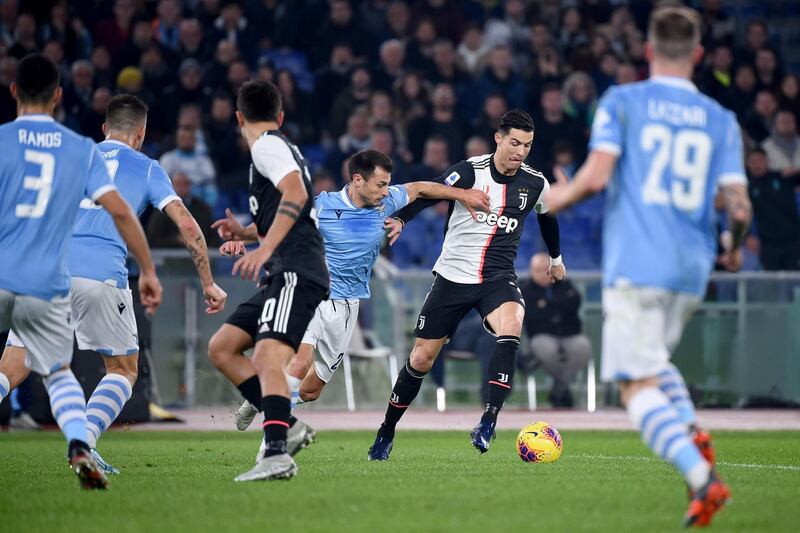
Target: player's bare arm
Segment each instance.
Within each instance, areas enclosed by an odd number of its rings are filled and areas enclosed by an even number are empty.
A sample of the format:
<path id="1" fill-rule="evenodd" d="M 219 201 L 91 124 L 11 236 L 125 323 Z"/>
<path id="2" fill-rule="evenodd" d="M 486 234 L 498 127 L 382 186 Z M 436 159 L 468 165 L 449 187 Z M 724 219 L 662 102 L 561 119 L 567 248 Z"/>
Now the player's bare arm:
<path id="1" fill-rule="evenodd" d="M 256 250 L 239 259 L 234 265 L 232 272 L 234 276 L 238 274 L 243 278 L 257 280 L 261 268 L 268 260 L 295 224 L 302 210 L 309 198 L 300 171 L 293 171 L 282 179 L 277 186 L 282 195 L 280 203 L 273 222 L 266 236 L 260 239 L 260 245 Z"/>
<path id="2" fill-rule="evenodd" d="M 477 216 L 477 211 L 490 212 L 490 198 L 485 192 L 474 189 L 464 189 L 447 186 L 433 182 L 414 182 L 404 185 L 409 197 L 409 204 L 418 198 L 440 200 L 451 200 L 458 201 L 464 204 L 475 219 Z"/>
<path id="3" fill-rule="evenodd" d="M 139 284 L 140 297 L 143 305 L 149 314 L 153 314 L 161 302 L 163 290 L 157 276 L 145 235 L 138 218 L 128 204 L 119 194 L 116 190 L 111 190 L 101 196 L 97 201 L 112 216 L 117 229 L 138 263 L 140 269 Z"/>
<path id="4" fill-rule="evenodd" d="M 211 226 L 212 229 L 216 229 L 221 239 L 225 241 L 234 241 L 257 242 L 258 238 L 256 224 L 252 223 L 245 227 L 238 221 L 230 209 L 226 209 L 226 218 L 215 221 Z"/>
<path id="5" fill-rule="evenodd" d="M 742 184 L 721 185 L 720 190 L 727 215 L 731 237 L 729 246 L 725 246 L 725 250 L 720 260 L 728 271 L 737 271 L 741 268 L 742 260 L 741 246 L 745 235 L 750 226 L 752 219 L 752 205 L 749 198 L 746 186 Z"/>
<path id="6" fill-rule="evenodd" d="M 556 168 L 556 173 L 559 184 L 552 185 L 547 195 L 546 201 L 550 212 L 554 214 L 602 191 L 607 185 L 616 166 L 618 156 L 610 153 L 594 149 L 589 155 L 584 163 L 575 175 L 574 179 L 570 181 L 564 176 L 559 177 L 560 170 Z"/>
<path id="7" fill-rule="evenodd" d="M 177 226 L 185 246 L 191 257 L 200 279 L 203 290 L 207 314 L 215 314 L 223 309 L 228 295 L 215 283 L 211 272 L 207 246 L 204 236 L 198 224 L 181 200 L 177 199 L 168 204 L 163 210 Z"/>

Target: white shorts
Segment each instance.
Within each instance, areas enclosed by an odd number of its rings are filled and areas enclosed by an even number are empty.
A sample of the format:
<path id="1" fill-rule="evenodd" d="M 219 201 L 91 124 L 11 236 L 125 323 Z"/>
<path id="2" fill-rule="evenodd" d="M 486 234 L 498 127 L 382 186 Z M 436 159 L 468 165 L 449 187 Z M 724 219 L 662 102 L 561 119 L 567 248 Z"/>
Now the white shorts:
<path id="1" fill-rule="evenodd" d="M 72 314 L 77 342 L 80 349 L 96 351 L 106 356 L 131 355 L 138 352 L 138 338 L 131 292 L 128 288 L 121 289 L 112 284 L 86 278 L 72 277 L 70 296 Z M 15 330 L 9 333 L 8 345 L 22 347 L 26 347 L 27 343 L 17 335 Z"/>
<path id="2" fill-rule="evenodd" d="M 633 380 L 653 377 L 666 368 L 672 353 L 680 340 L 684 327 L 700 302 L 700 297 L 686 293 L 672 292 L 659 288 L 643 287 L 603 288 L 603 308 L 604 316 L 602 346 L 602 379 L 606 381 Z"/>
<path id="3" fill-rule="evenodd" d="M 48 301 L 31 296 L 17 295 L 0 288 L 0 330 L 12 329 L 18 332 L 18 344 L 24 343 L 28 348 L 25 360 L 26 367 L 41 375 L 46 376 L 63 367 L 68 367 L 72 358 L 72 329 L 70 323 L 70 302 L 68 297 L 56 297 Z"/>
<path id="4" fill-rule="evenodd" d="M 339 366 L 350 343 L 357 321 L 359 306 L 359 299 L 348 300 L 340 299 L 320 302 L 301 342 L 316 347 L 315 368 L 317 375 L 323 382 L 328 383 Z"/>

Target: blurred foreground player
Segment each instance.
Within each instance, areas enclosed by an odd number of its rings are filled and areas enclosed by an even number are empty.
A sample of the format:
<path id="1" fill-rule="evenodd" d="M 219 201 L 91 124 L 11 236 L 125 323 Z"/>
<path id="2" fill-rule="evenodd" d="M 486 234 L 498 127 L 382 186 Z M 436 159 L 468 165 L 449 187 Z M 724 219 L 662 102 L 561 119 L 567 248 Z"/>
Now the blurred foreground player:
<path id="1" fill-rule="evenodd" d="M 162 292 L 142 229 L 134 213 L 114 187 L 101 154 L 92 140 L 78 135 L 54 121 L 52 114 L 62 95 L 58 67 L 50 60 L 36 53 L 21 60 L 11 91 L 17 102 L 17 120 L 0 127 L 0 144 L 6 153 L 0 162 L 0 314 L 0 330 L 12 328 L 28 348 L 25 366 L 41 375 L 50 398 L 52 413 L 68 442 L 68 458 L 84 489 L 101 489 L 107 486 L 105 475 L 93 459 L 89 449 L 85 398 L 81 386 L 69 368 L 73 349 L 72 328 L 70 322 L 70 277 L 68 269 L 70 239 L 81 200 L 89 198 L 106 209 L 140 265 L 139 288 L 143 304 L 153 310 L 160 304 Z M 8 393 L 10 386 L 8 377 L 0 372 L 0 400 Z"/>
<path id="2" fill-rule="evenodd" d="M 733 114 L 699 92 L 690 80 L 694 66 L 702 58 L 698 13 L 686 8 L 670 7 L 657 10 L 651 18 L 647 48 L 651 70 L 651 79 L 610 89 L 603 98 L 594 117 L 589 158 L 569 185 L 553 187 L 547 200 L 552 210 L 560 210 L 609 186 L 603 241 L 604 284 L 603 295 L 604 320 L 602 378 L 617 381 L 630 417 L 650 449 L 679 469 L 690 489 L 691 501 L 683 522 L 688 526 L 705 526 L 730 497 L 730 491 L 714 471 L 714 453 L 708 434 L 697 429 L 694 407 L 680 372 L 670 362 L 671 353 L 679 342 L 683 328 L 705 292 L 716 253 L 714 198 L 719 191 L 723 195 L 733 242 L 723 255 L 725 266 L 734 271 L 741 263 L 741 242 L 751 218 L 751 206 L 747 196 L 740 129 Z"/>

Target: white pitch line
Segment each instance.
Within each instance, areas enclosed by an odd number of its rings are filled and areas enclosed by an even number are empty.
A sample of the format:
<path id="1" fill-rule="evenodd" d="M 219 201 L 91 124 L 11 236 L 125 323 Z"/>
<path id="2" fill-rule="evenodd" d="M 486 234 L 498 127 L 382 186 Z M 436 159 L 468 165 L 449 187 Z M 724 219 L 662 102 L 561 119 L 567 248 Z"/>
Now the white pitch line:
<path id="1" fill-rule="evenodd" d="M 718 465 L 727 467 L 755 469 L 777 470 L 792 471 L 800 471 L 800 465 L 770 464 L 758 464 L 736 463 L 722 461 L 718 461 Z M 655 461 L 662 462 L 660 458 L 645 456 L 614 456 L 604 455 L 582 454 L 571 455 L 576 458 L 607 460 L 623 460 L 653 462 Z"/>

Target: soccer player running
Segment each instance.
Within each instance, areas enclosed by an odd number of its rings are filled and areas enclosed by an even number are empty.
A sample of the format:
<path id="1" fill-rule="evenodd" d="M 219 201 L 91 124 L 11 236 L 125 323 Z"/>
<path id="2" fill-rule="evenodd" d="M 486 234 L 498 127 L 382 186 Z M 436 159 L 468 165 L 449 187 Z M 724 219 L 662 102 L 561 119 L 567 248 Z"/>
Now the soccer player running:
<path id="1" fill-rule="evenodd" d="M 107 374 L 101 379 L 87 403 L 88 443 L 93 458 L 106 474 L 119 474 L 118 470 L 103 460 L 95 448 L 99 437 L 116 419 L 131 396 L 138 373 L 138 335 L 126 265 L 127 249 L 110 215 L 89 199 L 84 199 L 73 231 L 68 269 L 72 277 L 70 293 L 73 322 L 79 349 L 100 352 Z M 140 214 L 150 205 L 163 211 L 174 221 L 195 264 L 202 285 L 208 314 L 222 311 L 227 295 L 215 284 L 211 273 L 206 243 L 200 227 L 174 191 L 167 175 L 157 162 L 140 152 L 146 133 L 147 105 L 134 95 L 117 95 L 109 103 L 103 128 L 106 139 L 97 146 L 113 182 L 124 199 Z M 25 344 L 12 329 L 0 366 L 0 371 L 8 377 L 12 389 L 27 377 L 29 370 L 24 367 Z"/>
<path id="2" fill-rule="evenodd" d="M 44 56 L 36 54 L 23 58 L 18 67 L 16 80 L 10 90 L 17 103 L 17 118 L 14 122 L 0 126 L 0 142 L 6 153 L 0 163 L 0 330 L 13 329 L 28 349 L 24 366 L 41 375 L 49 396 L 53 415 L 67 441 L 69 462 L 84 489 L 104 489 L 108 481 L 90 454 L 85 399 L 80 385 L 69 367 L 73 350 L 73 332 L 70 322 L 70 275 L 67 269 L 71 242 L 70 238 L 81 201 L 86 197 L 104 207 L 140 265 L 139 289 L 143 305 L 152 312 L 160 304 L 162 292 L 142 229 L 134 213 L 112 184 L 104 159 L 91 139 L 78 135 L 53 120 L 52 115 L 62 95 L 58 66 Z M 8 376 L 0 372 L 0 400 L 7 395 L 10 385 Z"/>
<path id="3" fill-rule="evenodd" d="M 268 272 L 265 283 L 249 301 L 242 303 L 209 342 L 209 354 L 216 367 L 233 383 L 252 404 L 261 405 L 264 416 L 263 426 L 266 445 L 263 459 L 251 470 L 238 476 L 236 481 L 248 481 L 292 478 L 297 472 L 297 465 L 287 451 L 287 434 L 290 418 L 290 393 L 283 369 L 296 352 L 318 305 L 328 296 L 330 283 L 321 236 L 318 232 L 309 173 L 300 151 L 279 130 L 283 117 L 280 93 L 272 83 L 260 81 L 249 81 L 240 88 L 237 99 L 237 120 L 251 153 L 249 207 L 255 223 L 248 230 L 248 238 L 260 241 L 259 247 L 236 261 L 232 273 L 256 281 L 263 266 Z M 252 360 L 239 356 L 254 340 L 255 344 Z"/>
<path id="4" fill-rule="evenodd" d="M 524 302 L 516 283 L 514 264 L 525 219 L 532 210 L 537 213 L 541 232 L 551 258 L 549 272 L 551 279 L 564 279 L 566 272 L 561 256 L 557 219 L 549 214 L 543 196 L 549 185 L 545 177 L 524 163 L 534 139 L 534 126 L 531 117 L 522 110 L 513 109 L 502 116 L 495 138 L 497 145 L 495 153 L 471 158 L 454 165 L 435 181 L 453 187 L 485 191 L 491 199 L 491 213 L 479 213 L 475 219 L 459 204 L 451 203 L 442 251 L 434 267 L 434 281 L 421 310 L 415 330 L 416 340 L 408 361 L 401 370 L 392 390 L 384 420 L 368 453 L 369 460 L 387 460 L 392 448 L 396 425 L 419 391 L 424 377 L 442 348 L 467 312 L 474 308 L 480 312 L 487 330 L 498 338 L 490 361 L 487 405 L 479 423 L 471 432 L 472 444 L 482 453 L 487 451 L 494 436 L 497 417 L 511 389 L 524 314 Z M 437 202 L 433 200 L 421 200 L 403 209 L 388 223 L 393 228 L 389 235 L 395 240 L 403 225 L 425 208 Z"/>
<path id="5" fill-rule="evenodd" d="M 349 184 L 339 191 L 321 193 L 315 200 L 320 231 L 324 239 L 326 260 L 331 276 L 331 299 L 320 303 L 303 338 L 296 356 L 288 363 L 287 374 L 292 397 L 304 402 L 316 400 L 341 363 L 357 323 L 360 299 L 370 299 L 370 277 L 385 234 L 384 221 L 417 198 L 459 201 L 474 218 L 478 216 L 476 210 L 488 212 L 490 198 L 481 190 L 455 188 L 432 182 L 417 182 L 390 186 L 393 164 L 391 158 L 377 150 L 364 150 L 353 155 L 348 162 Z M 241 254 L 247 231 L 229 215 L 227 219 L 215 222 L 223 237 L 229 239 L 220 249 L 227 254 Z M 292 416 L 289 432 L 289 451 L 292 455 L 313 440 L 313 430 Z M 246 400 L 237 413 L 237 427 L 242 430 L 247 428 L 258 411 L 256 405 Z M 212 360 L 219 354 L 211 352 Z M 315 349 L 320 358 L 315 360 Z"/>
<path id="6" fill-rule="evenodd" d="M 687 526 L 706 526 L 731 494 L 714 470 L 714 453 L 708 434 L 697 430 L 694 407 L 679 371 L 670 362 L 670 356 L 680 339 L 683 328 L 705 292 L 716 253 L 714 198 L 719 191 L 724 199 L 733 242 L 723 255 L 729 269 L 737 270 L 741 262 L 740 245 L 752 215 L 746 188 L 740 129 L 733 114 L 699 92 L 690 80 L 694 66 L 701 59 L 700 19 L 696 12 L 680 6 L 658 9 L 651 18 L 647 48 L 651 71 L 651 79 L 610 89 L 602 99 L 595 116 L 587 161 L 567 186 L 553 188 L 546 199 L 552 210 L 560 210 L 609 186 L 603 235 L 604 309 L 602 378 L 617 381 L 628 413 L 650 449 L 679 469 L 690 489 L 691 501 L 684 520 Z"/>

